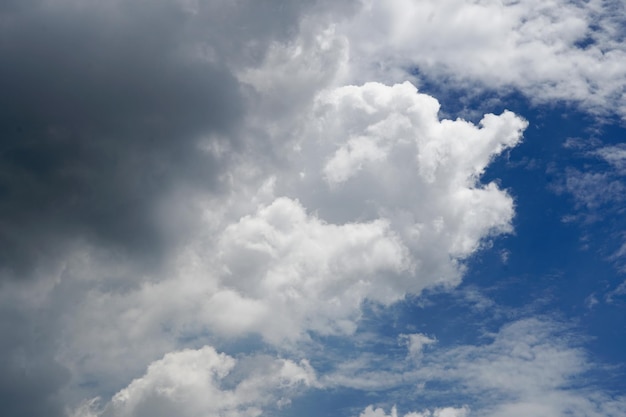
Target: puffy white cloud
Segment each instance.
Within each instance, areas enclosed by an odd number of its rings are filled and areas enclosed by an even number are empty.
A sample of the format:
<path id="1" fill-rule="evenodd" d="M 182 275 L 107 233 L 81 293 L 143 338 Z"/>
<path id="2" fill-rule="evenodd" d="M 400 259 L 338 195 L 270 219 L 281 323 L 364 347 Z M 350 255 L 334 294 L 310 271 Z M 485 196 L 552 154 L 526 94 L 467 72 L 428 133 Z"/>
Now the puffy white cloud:
<path id="1" fill-rule="evenodd" d="M 143 376 L 134 380 L 125 388 L 116 393 L 100 411 L 96 400 L 88 401 L 73 412 L 73 417 L 99 416 L 104 417 L 137 417 L 218 415 L 228 417 L 255 417 L 262 414 L 263 407 L 281 407 L 288 403 L 289 399 L 282 396 L 286 394 L 292 395 L 301 388 L 315 384 L 315 373 L 307 362 L 296 363 L 288 360 L 271 358 L 260 356 L 238 361 L 223 353 L 218 353 L 209 345 L 197 350 L 185 350 L 168 353 L 163 358 L 152 363 Z"/>
<path id="2" fill-rule="evenodd" d="M 376 83 L 368 83 L 362 86 L 347 86 L 328 91 L 319 97 L 308 129 L 300 145 L 300 158 L 296 164 L 301 166 L 302 175 L 291 183 L 286 192 L 293 193 L 308 207 L 317 211 L 321 217 L 337 223 L 365 219 L 386 218 L 411 251 L 418 279 L 399 285 L 416 293 L 427 284 L 459 282 L 456 260 L 463 259 L 478 248 L 482 239 L 490 234 L 509 231 L 513 209 L 512 199 L 494 184 L 481 185 L 478 180 L 489 162 L 504 149 L 517 145 L 527 122 L 507 111 L 500 116 L 486 115 L 478 126 L 462 120 L 438 120 L 438 102 L 430 96 L 418 93 L 410 83 L 387 86 Z M 280 180 L 276 188 L 282 191 Z"/>
<path id="3" fill-rule="evenodd" d="M 388 417 L 384 410 L 382 408 L 378 408 L 374 409 L 374 407 L 370 405 L 360 414 L 360 417 Z M 389 416 L 390 417 L 397 417 L 397 408 L 393 407 Z"/>
<path id="4" fill-rule="evenodd" d="M 393 86 L 372 83 L 329 90 L 319 98 L 299 136 L 293 139 L 292 153 L 285 156 L 290 166 L 251 172 L 264 175 L 250 181 L 247 169 L 231 172 L 231 196 L 227 199 L 198 201 L 203 217 L 198 221 L 194 237 L 172 260 L 161 277 L 118 294 L 105 288 L 91 291 L 67 326 L 67 360 L 77 351 L 101 352 L 123 368 L 138 363 L 137 348 L 148 358 L 175 347 L 177 338 L 196 333 L 212 333 L 230 338 L 256 333 L 279 347 L 284 341 L 305 340 L 308 332 L 323 334 L 351 334 L 359 320 L 361 303 L 366 299 L 388 304 L 432 286 L 454 286 L 462 279 L 462 260 L 476 251 L 487 237 L 510 230 L 514 200 L 494 184 L 481 185 L 478 179 L 492 158 L 518 142 L 527 123 L 511 113 L 485 116 L 479 127 L 462 120 L 438 120 L 438 102 L 407 83 Z M 362 159 L 352 151 L 362 141 L 371 143 L 377 158 Z M 120 329 L 108 318 L 114 316 L 129 324 Z M 139 348 L 147 339 L 155 341 L 148 350 Z M 83 362 L 100 368 L 95 356 Z M 343 157 L 346 161 L 338 171 L 334 164 Z M 258 192 L 250 191 L 250 184 L 260 184 Z"/>
<path id="5" fill-rule="evenodd" d="M 448 407 L 443 408 L 437 408 L 433 410 L 425 410 L 421 412 L 410 412 L 404 415 L 404 417 L 466 417 L 469 412 L 469 408 L 465 407 L 458 408 Z M 396 406 L 391 409 L 391 413 L 387 415 L 382 408 L 375 408 L 370 405 L 361 413 L 359 417 L 398 417 Z"/>
<path id="6" fill-rule="evenodd" d="M 364 0 L 362 12 L 344 25 L 350 41 L 354 78 L 367 80 L 383 77 L 402 79 L 414 68 L 430 79 L 459 85 L 478 84 L 483 88 L 496 89 L 518 88 L 533 101 L 568 100 L 581 103 L 586 110 L 593 112 L 616 112 L 622 115 L 626 114 L 625 88 L 623 80 L 626 75 L 626 49 L 622 43 L 624 7 L 622 2 L 594 0 L 584 2 L 560 0 L 486 1 L 454 0 L 430 0 L 422 1 L 400 0 L 384 1 Z"/>
<path id="7" fill-rule="evenodd" d="M 479 177 L 493 157 L 519 141 L 526 122 L 508 111 L 500 116 L 486 115 L 479 126 L 460 120 L 438 120 L 438 103 L 431 97 L 420 94 L 408 83 L 393 86 L 371 83 L 328 90 L 319 97 L 306 126 L 294 140 L 289 171 L 271 179 L 266 201 L 255 211 L 223 229 L 215 245 L 218 288 L 208 295 L 201 314 L 209 328 L 228 334 L 257 331 L 270 341 L 298 338 L 308 331 L 324 334 L 343 334 L 352 332 L 359 316 L 359 305 L 366 299 L 384 303 L 394 302 L 408 293 L 417 294 L 424 288 L 436 285 L 455 285 L 461 279 L 461 261 L 479 248 L 483 239 L 509 230 L 513 209 L 512 198 L 492 184 L 480 185 Z M 272 199 L 272 194 L 287 196 Z"/>
<path id="8" fill-rule="evenodd" d="M 257 330 L 272 339 L 298 337 L 303 330 L 313 330 L 323 334 L 350 332 L 360 304 L 365 297 L 378 301 L 387 301 L 387 292 L 380 281 L 388 274 L 409 273 L 411 267 L 406 249 L 398 237 L 390 231 L 388 222 L 382 219 L 369 222 L 338 225 L 328 224 L 313 216 L 309 216 L 297 201 L 280 197 L 270 205 L 226 228 L 219 242 L 220 262 L 224 269 L 222 280 L 223 286 L 234 291 L 219 292 L 207 302 L 207 316 L 209 320 L 222 314 L 238 316 L 242 305 L 259 306 L 252 312 L 253 320 L 241 323 L 248 331 Z M 228 322 L 226 331 L 237 331 L 237 324 Z M 228 293 L 229 302 L 222 304 L 219 300 Z M 224 326 L 218 322 L 216 326 Z"/>

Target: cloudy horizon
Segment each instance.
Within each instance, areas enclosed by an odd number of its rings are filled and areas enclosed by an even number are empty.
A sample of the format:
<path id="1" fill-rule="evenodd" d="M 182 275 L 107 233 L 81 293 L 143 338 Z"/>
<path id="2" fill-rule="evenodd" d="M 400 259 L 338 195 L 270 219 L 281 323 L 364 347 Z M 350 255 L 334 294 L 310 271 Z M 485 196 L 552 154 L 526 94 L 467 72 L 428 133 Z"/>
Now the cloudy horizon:
<path id="1" fill-rule="evenodd" d="M 626 184 L 626 10 L 621 0 L 360 0 L 332 1 L 237 0 L 11 0 L 0 3 L 0 329 L 0 409 L 5 416 L 90 417 L 234 417 L 271 416 L 408 417 L 626 416 L 626 279 L 626 223 L 623 219 Z"/>

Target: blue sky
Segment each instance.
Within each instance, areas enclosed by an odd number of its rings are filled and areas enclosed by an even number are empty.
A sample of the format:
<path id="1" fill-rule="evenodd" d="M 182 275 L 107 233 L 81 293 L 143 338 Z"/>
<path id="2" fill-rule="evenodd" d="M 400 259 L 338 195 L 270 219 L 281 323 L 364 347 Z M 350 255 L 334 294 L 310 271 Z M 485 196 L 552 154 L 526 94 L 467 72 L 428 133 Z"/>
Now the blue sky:
<path id="1" fill-rule="evenodd" d="M 242 1 L 196 0 L 118 1 L 28 0 L 0 4 L 0 282 L 0 412 L 10 416 L 91 417 L 187 417 L 326 416 L 349 417 L 626 417 L 626 223 L 624 219 L 626 188 L 626 11 L 621 0 L 482 1 L 456 0 Z"/>

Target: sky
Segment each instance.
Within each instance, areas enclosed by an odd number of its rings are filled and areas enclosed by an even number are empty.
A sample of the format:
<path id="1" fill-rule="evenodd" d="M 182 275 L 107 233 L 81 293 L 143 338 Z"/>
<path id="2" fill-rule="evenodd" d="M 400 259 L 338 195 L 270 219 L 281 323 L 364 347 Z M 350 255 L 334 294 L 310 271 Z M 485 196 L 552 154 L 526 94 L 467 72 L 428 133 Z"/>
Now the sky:
<path id="1" fill-rule="evenodd" d="M 0 412 L 11 417 L 320 417 L 626 417 L 626 24 L 626 4 L 615 0 L 3 0 L 0 11 Z"/>

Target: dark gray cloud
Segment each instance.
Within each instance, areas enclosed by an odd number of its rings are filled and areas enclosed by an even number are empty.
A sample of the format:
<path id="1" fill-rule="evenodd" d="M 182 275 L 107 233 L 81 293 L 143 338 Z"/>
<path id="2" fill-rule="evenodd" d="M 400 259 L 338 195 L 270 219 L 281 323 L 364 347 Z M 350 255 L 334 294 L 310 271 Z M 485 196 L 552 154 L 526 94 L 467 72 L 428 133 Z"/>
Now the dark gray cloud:
<path id="1" fill-rule="evenodd" d="M 70 247 L 83 243 L 120 253 L 140 266 L 157 265 L 169 249 L 172 228 L 163 224 L 157 208 L 169 195 L 184 186 L 216 193 L 223 191 L 217 178 L 229 168 L 229 155 L 216 156 L 199 150 L 198 140 L 216 136 L 238 151 L 245 147 L 240 130 L 247 112 L 245 88 L 237 81 L 236 69 L 261 62 L 270 43 L 294 35 L 303 10 L 317 3 L 268 0 L 250 2 L 228 1 L 131 1 L 11 0 L 0 3 L 0 290 L 33 284 L 33 276 L 53 278 L 56 267 Z M 54 301 L 20 307 L 17 302 L 2 306 L 0 321 L 0 403 L 3 416 L 59 416 L 65 412 L 59 393 L 70 377 L 70 373 L 53 356 L 59 339 L 57 319 L 45 316 L 61 316 L 63 304 L 76 302 L 77 291 L 56 295 Z"/>
<path id="2" fill-rule="evenodd" d="M 236 148 L 242 144 L 233 139 L 246 111 L 243 89 L 232 70 L 261 62 L 270 43 L 295 34 L 301 11 L 317 3 L 268 0 L 256 2 L 194 1 L 73 2 L 68 0 L 3 2 L 0 21 L 0 261 L 5 276 L 26 277 L 34 265 L 58 255 L 65 243 L 80 238 L 154 260 L 162 256 L 166 237 L 153 212 L 161 199 L 182 182 L 215 192 L 217 175 L 225 170 L 229 161 L 198 150 L 198 139 L 215 134 Z"/>
<path id="3" fill-rule="evenodd" d="M 63 240 L 77 235 L 132 251 L 157 251 L 162 241 L 151 210 L 160 196 L 179 180 L 189 180 L 210 189 L 223 162 L 198 151 L 196 144 L 199 137 L 216 132 L 228 132 L 239 120 L 243 110 L 238 82 L 224 65 L 201 58 L 189 50 L 184 34 L 191 16 L 169 4 L 157 3 L 152 7 L 130 6 L 99 10 L 95 7 L 55 7 L 49 4 L 33 3 L 3 13 L 3 23 L 0 27 L 0 87 L 3 91 L 0 104 L 0 263 L 22 277 L 38 257 L 58 249 Z"/>
<path id="4" fill-rule="evenodd" d="M 49 320 L 42 311 L 35 312 L 24 309 L 3 297 L 0 307 L 0 331 L 2 335 L 0 339 L 0 409 L 2 414 L 20 417 L 49 415 L 53 416 L 62 415 L 64 406 L 59 394 L 62 387 L 69 381 L 70 373 L 54 359 L 53 345 Z"/>

